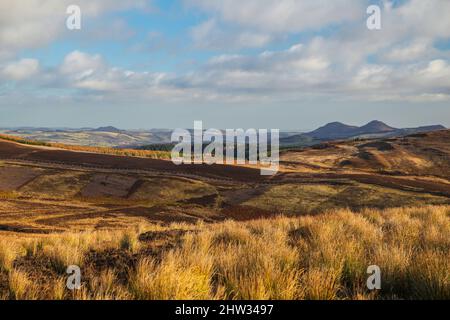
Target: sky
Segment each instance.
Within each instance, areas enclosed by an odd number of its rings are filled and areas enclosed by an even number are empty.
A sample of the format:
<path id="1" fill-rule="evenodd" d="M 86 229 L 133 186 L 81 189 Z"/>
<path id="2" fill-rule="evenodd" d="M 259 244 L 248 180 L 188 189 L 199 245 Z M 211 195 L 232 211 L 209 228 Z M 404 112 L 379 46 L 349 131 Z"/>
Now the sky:
<path id="1" fill-rule="evenodd" d="M 1 0 L 0 8 L 0 127 L 34 126 L 39 127 L 95 127 L 109 125 L 127 129 L 171 128 L 192 127 L 194 120 L 202 120 L 206 128 L 261 128 L 289 130 L 310 130 L 333 120 L 360 126 L 376 118 L 396 127 L 441 124 L 450 128 L 450 0 L 329 0 Z M 81 30 L 69 30 L 66 26 L 68 5 L 77 5 L 81 10 Z M 366 10 L 372 4 L 381 8 L 381 30 L 368 30 L 366 22 L 370 15 Z"/>

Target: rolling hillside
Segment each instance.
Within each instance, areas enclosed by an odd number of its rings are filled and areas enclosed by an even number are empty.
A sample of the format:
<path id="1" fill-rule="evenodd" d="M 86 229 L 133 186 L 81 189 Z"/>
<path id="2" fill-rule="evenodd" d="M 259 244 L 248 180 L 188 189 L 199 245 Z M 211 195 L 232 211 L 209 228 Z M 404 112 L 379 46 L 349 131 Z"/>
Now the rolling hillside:
<path id="1" fill-rule="evenodd" d="M 399 138 L 342 142 L 331 142 L 307 148 L 286 151 L 281 154 L 280 172 L 272 177 L 261 176 L 258 168 L 214 165 L 188 165 L 176 166 L 170 161 L 57 149 L 45 146 L 31 146 L 8 141 L 0 141 L 0 195 L 2 199 L 1 209 L 3 214 L 0 230 L 40 233 L 56 232 L 75 227 L 83 229 L 86 221 L 86 226 L 100 228 L 113 225 L 119 226 L 131 219 L 142 219 L 155 222 L 174 221 L 220 221 L 226 219 L 245 220 L 282 214 L 293 216 L 339 208 L 350 208 L 357 210 L 367 207 L 383 208 L 429 204 L 450 204 L 450 130 L 445 130 Z M 27 210 L 27 215 L 22 215 L 23 210 Z"/>
<path id="2" fill-rule="evenodd" d="M 329 142 L 310 147 L 284 151 L 281 156 L 281 170 L 275 177 L 261 177 L 258 168 L 231 166 L 175 166 L 170 161 L 70 150 L 0 140 L 0 299 L 373 299 L 448 298 L 450 293 L 448 274 L 449 249 L 450 165 L 450 129 L 395 138 Z M 375 262 L 383 269 L 383 290 L 374 292 L 365 291 L 366 267 Z M 66 265 L 81 265 L 83 272 L 83 289 L 71 293 L 65 287 Z"/>

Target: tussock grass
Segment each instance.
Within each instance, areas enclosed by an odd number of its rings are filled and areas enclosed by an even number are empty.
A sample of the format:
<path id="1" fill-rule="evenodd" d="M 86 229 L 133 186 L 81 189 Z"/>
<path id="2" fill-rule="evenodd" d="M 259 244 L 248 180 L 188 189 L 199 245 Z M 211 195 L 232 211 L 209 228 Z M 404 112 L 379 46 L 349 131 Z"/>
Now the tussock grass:
<path id="1" fill-rule="evenodd" d="M 27 241 L 21 245 L 23 247 L 25 251 L 25 255 L 28 257 L 31 257 L 36 256 L 41 253 L 43 249 L 44 243 L 41 239 L 35 239 Z"/>
<path id="2" fill-rule="evenodd" d="M 357 213 L 346 210 L 329 211 L 320 215 L 289 218 L 285 217 L 245 222 L 228 221 L 211 225 L 200 223 L 196 225 L 174 224 L 170 226 L 143 225 L 136 229 L 101 231 L 50 236 L 33 242 L 22 243 L 27 258 L 42 255 L 46 256 L 60 275 L 54 285 L 46 288 L 47 292 L 38 291 L 26 271 L 16 269 L 14 263 L 18 250 L 11 252 L 8 246 L 0 245 L 0 269 L 8 274 L 9 288 L 6 297 L 12 299 L 50 298 L 59 299 L 280 299 L 450 299 L 450 206 L 432 206 L 419 208 L 403 208 L 383 210 L 367 209 Z M 68 264 L 76 264 L 82 267 L 84 275 L 81 291 L 69 292 L 65 289 L 63 272 Z M 381 270 L 381 291 L 369 291 L 366 286 L 369 265 L 378 265 Z M 115 254 L 105 268 L 99 270 L 86 258 L 88 253 L 94 253 L 100 260 L 111 251 Z M 151 240 L 139 241 L 139 235 L 149 231 L 162 234 L 156 251 Z M 181 243 L 171 243 L 170 231 L 181 230 L 186 231 Z M 161 246 L 165 233 L 169 242 Z M 127 266 L 123 269 L 124 260 Z"/>
<path id="3" fill-rule="evenodd" d="M 300 280 L 300 285 L 304 292 L 303 297 L 308 300 L 333 300 L 338 298 L 339 291 L 341 290 L 340 277 L 341 279 L 341 271 L 335 268 L 317 267 L 313 267 L 308 270 Z"/>
<path id="4" fill-rule="evenodd" d="M 13 263 L 19 253 L 17 247 L 14 245 L 9 244 L 11 243 L 0 242 L 0 271 L 9 272 L 13 267 Z"/>
<path id="5" fill-rule="evenodd" d="M 54 300 L 64 300 L 65 296 L 66 286 L 66 279 L 63 277 L 59 277 L 59 278 L 55 280 L 51 289 L 51 298 Z"/>
<path id="6" fill-rule="evenodd" d="M 122 234 L 122 235 L 120 239 L 120 249 L 129 251 L 133 253 L 137 252 L 140 248 L 140 244 L 138 239 L 139 233 L 127 231 Z"/>
<path id="7" fill-rule="evenodd" d="M 117 276 L 113 269 L 108 269 L 101 272 L 98 277 L 94 277 L 90 279 L 89 286 L 89 291 L 91 295 L 89 299 L 98 300 L 126 300 L 132 298 L 131 294 L 126 290 L 126 288 L 119 284 L 117 280 Z"/>
<path id="8" fill-rule="evenodd" d="M 185 244 L 180 250 L 170 251 L 163 256 L 160 263 L 154 259 L 148 258 L 144 258 L 138 263 L 135 271 L 130 274 L 130 288 L 136 299 L 146 299 L 169 300 L 180 299 L 184 300 L 207 299 L 211 297 L 211 279 L 213 272 L 213 263 L 211 257 L 205 254 L 208 250 L 208 242 L 204 242 L 204 238 L 198 239 L 193 236 L 188 236 L 185 240 Z"/>
<path id="9" fill-rule="evenodd" d="M 39 298 L 39 293 L 36 286 L 34 282 L 30 280 L 28 275 L 24 272 L 15 269 L 10 271 L 9 276 L 9 295 L 10 299 L 15 300 L 35 300 Z"/>
<path id="10" fill-rule="evenodd" d="M 216 285 L 218 289 L 218 293 L 222 292 L 222 298 L 231 299 L 297 299 L 297 278 L 302 271 L 298 267 L 298 252 L 288 246 L 286 236 L 277 229 L 265 228 L 260 229 L 260 233 L 256 235 L 252 234 L 249 229 L 235 222 L 229 222 L 224 226 L 219 226 L 217 230 L 210 231 L 212 239 L 222 239 L 211 247 L 210 254 L 213 259 L 216 272 Z"/>
<path id="11" fill-rule="evenodd" d="M 89 248 L 90 247 L 92 238 L 88 236 L 72 234 L 68 235 L 65 235 L 59 238 L 54 238 L 48 241 L 48 243 L 44 244 L 42 253 L 50 259 L 52 265 L 55 270 L 60 273 L 64 273 L 68 266 L 75 265 L 82 267 L 84 262 L 84 255 Z"/>

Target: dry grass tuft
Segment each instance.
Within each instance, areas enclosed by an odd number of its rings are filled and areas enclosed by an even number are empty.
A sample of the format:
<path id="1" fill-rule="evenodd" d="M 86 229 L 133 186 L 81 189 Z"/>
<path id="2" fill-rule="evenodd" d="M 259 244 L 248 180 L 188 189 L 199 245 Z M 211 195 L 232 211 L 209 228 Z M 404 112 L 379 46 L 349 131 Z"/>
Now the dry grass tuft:
<path id="1" fill-rule="evenodd" d="M 0 292 L 0 297 L 15 299 L 94 299 L 98 300 L 129 299 L 318 299 L 450 299 L 450 206 L 434 206 L 428 207 L 381 210 L 367 209 L 357 213 L 346 210 L 331 211 L 320 215 L 291 218 L 279 217 L 273 219 L 244 222 L 229 221 L 212 225 L 202 224 L 193 225 L 175 224 L 170 226 L 146 225 L 137 229 L 101 231 L 87 233 L 54 235 L 34 241 L 22 242 L 23 250 L 1 243 L 0 248 L 0 272 L 7 275 L 9 292 Z M 31 281 L 29 270 L 15 269 L 15 261 L 22 250 L 29 260 L 44 254 L 58 274 L 55 283 L 38 290 L 35 282 Z M 71 293 L 66 289 L 63 274 L 69 264 L 80 265 L 83 273 L 82 289 Z M 369 291 L 366 286 L 367 267 L 377 264 L 381 270 L 381 291 Z M 140 243 L 139 234 L 149 232 L 161 235 L 157 247 L 150 239 Z M 181 243 L 170 236 L 173 230 L 185 230 Z"/>
<path id="2" fill-rule="evenodd" d="M 129 231 L 125 231 L 127 232 L 124 232 L 120 239 L 120 244 L 119 242 L 120 249 L 129 251 L 133 253 L 137 252 L 140 248 L 140 244 L 138 239 L 139 233 Z"/>
<path id="3" fill-rule="evenodd" d="M 211 258 L 206 254 L 207 250 L 207 244 L 202 242 L 203 238 L 198 241 L 192 236 L 188 236 L 184 245 L 181 249 L 169 252 L 163 256 L 160 263 L 153 259 L 149 258 L 145 258 L 138 262 L 135 272 L 130 275 L 130 287 L 136 299 L 148 299 L 167 300 L 181 299 L 185 300 L 208 299 L 211 295 L 211 279 L 213 271 L 213 266 Z"/>
<path id="4" fill-rule="evenodd" d="M 5 243 L 1 242 L 0 245 L 0 271 L 9 272 L 13 267 L 13 263 L 19 253 L 17 248 L 9 243 Z"/>
<path id="5" fill-rule="evenodd" d="M 28 275 L 24 272 L 18 270 L 12 269 L 9 274 L 9 293 L 10 299 L 17 300 L 34 300 L 38 299 L 39 295 L 37 288 L 33 281 L 30 280 Z"/>

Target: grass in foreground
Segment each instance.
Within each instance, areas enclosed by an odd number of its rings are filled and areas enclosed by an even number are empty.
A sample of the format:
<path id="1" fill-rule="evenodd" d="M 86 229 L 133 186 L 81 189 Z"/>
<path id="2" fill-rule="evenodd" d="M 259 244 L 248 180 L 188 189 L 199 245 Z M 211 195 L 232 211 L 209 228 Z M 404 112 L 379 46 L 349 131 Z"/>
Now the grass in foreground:
<path id="1" fill-rule="evenodd" d="M 213 225 L 173 225 L 169 227 L 149 226 L 123 231 L 101 231 L 79 234 L 55 235 L 37 240 L 0 245 L 0 295 L 5 299 L 450 299 L 450 206 L 432 206 L 420 208 L 403 208 L 380 211 L 367 209 L 358 214 L 344 209 L 319 215 L 294 218 L 283 217 L 242 223 L 229 221 Z M 82 270 L 82 289 L 74 292 L 65 289 L 65 268 L 66 264 L 79 264 Z M 370 264 L 381 267 L 381 291 L 371 291 L 366 288 L 367 268 Z"/>

